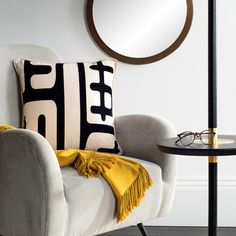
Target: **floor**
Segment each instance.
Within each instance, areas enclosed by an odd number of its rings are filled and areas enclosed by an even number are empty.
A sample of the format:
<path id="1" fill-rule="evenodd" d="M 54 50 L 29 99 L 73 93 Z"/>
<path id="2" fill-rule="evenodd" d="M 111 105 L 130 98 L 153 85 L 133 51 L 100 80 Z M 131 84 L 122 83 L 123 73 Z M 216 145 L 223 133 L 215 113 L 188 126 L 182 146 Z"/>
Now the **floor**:
<path id="1" fill-rule="evenodd" d="M 161 227 L 147 226 L 146 229 L 148 233 L 148 236 L 207 236 L 207 228 L 205 227 Z M 131 227 L 111 232 L 104 234 L 99 235 L 101 236 L 142 236 L 137 227 L 133 226 Z M 236 236 L 236 228 L 220 228 L 219 227 L 217 236 Z"/>

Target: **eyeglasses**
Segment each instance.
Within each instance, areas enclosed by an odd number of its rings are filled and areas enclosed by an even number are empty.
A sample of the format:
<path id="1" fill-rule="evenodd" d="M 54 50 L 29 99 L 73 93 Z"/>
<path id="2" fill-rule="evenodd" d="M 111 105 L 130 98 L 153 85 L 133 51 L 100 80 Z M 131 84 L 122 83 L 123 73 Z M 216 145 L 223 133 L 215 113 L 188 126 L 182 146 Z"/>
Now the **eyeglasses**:
<path id="1" fill-rule="evenodd" d="M 200 139 L 201 142 L 206 145 L 210 145 L 216 133 L 212 131 L 208 130 L 205 130 L 200 133 L 188 131 L 183 132 L 177 135 L 180 138 L 174 143 L 177 144 L 178 144 L 179 141 L 182 145 L 187 146 L 192 144 L 196 138 L 196 137 Z"/>

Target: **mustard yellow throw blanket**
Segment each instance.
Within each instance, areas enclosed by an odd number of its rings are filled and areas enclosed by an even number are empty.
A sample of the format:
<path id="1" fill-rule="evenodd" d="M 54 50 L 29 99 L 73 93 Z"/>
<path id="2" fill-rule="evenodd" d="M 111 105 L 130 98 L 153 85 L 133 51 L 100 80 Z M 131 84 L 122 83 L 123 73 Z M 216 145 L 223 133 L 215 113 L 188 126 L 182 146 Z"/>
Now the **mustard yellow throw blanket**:
<path id="1" fill-rule="evenodd" d="M 117 201 L 117 205 L 116 214 L 118 222 L 123 221 L 133 209 L 139 205 L 141 201 L 144 196 L 145 191 L 152 185 L 152 181 L 148 173 L 145 169 L 140 163 L 121 157 L 117 155 L 84 150 L 74 149 L 70 149 L 66 150 L 54 150 L 57 157 L 60 167 L 71 165 L 77 170 L 80 175 L 88 177 L 94 177 L 103 176 L 108 183 L 112 189 Z M 5 126 L 0 126 L 0 132 L 6 130 L 16 128 L 8 125 L 3 125 Z"/>

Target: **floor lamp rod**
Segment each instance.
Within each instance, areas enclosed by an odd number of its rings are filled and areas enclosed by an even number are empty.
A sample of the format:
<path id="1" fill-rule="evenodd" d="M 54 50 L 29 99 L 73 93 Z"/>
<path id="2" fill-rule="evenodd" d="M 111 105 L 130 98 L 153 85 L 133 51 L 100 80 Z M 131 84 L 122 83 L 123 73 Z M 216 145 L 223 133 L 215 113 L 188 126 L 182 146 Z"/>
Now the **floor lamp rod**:
<path id="1" fill-rule="evenodd" d="M 208 3 L 208 127 L 211 129 L 216 129 L 217 127 L 217 65 L 216 44 L 216 0 L 209 0 Z"/>
<path id="2" fill-rule="evenodd" d="M 216 0 L 208 0 L 208 128 L 212 131 L 217 132 L 217 74 L 217 70 L 216 39 Z M 208 160 L 209 164 L 208 171 L 209 178 L 208 179 L 209 183 L 208 189 L 209 187 L 208 212 L 208 236 L 217 236 L 217 165 L 218 160 L 217 156 L 209 156 Z M 217 143 L 217 133 L 211 143 L 214 145 Z"/>

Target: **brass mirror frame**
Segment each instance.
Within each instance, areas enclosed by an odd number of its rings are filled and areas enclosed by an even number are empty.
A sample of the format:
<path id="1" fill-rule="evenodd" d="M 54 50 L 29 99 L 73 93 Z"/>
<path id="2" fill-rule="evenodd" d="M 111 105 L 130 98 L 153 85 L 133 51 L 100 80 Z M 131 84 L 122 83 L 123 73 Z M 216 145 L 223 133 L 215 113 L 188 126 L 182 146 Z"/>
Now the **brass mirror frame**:
<path id="1" fill-rule="evenodd" d="M 185 24 L 182 31 L 176 40 L 167 48 L 161 52 L 157 54 L 147 57 L 139 57 L 141 58 L 134 57 L 130 57 L 120 54 L 113 50 L 109 47 L 107 45 L 102 39 L 97 31 L 96 27 L 95 26 L 93 14 L 93 6 L 94 0 L 88 0 L 87 3 L 87 24 L 90 32 L 93 38 L 97 44 L 104 52 L 122 62 L 128 63 L 131 64 L 146 64 L 158 61 L 166 57 L 175 51 L 182 43 L 185 39 L 190 29 L 192 23 L 193 13 L 193 4 L 192 0 L 186 0 L 187 6 L 187 12 Z"/>

